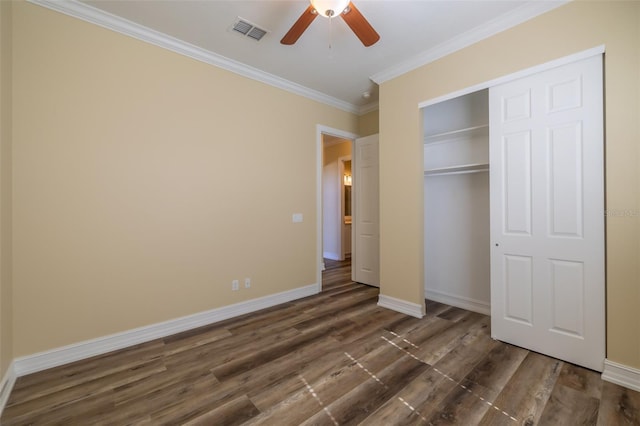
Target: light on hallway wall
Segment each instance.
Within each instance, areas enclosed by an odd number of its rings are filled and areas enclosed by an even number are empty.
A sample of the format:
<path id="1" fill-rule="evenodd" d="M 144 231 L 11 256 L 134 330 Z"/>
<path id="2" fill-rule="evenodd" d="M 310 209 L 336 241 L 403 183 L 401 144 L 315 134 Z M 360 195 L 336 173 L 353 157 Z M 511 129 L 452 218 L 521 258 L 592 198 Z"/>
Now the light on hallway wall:
<path id="1" fill-rule="evenodd" d="M 352 186 L 352 176 L 350 175 L 345 174 L 344 177 L 344 185 L 347 186 Z"/>

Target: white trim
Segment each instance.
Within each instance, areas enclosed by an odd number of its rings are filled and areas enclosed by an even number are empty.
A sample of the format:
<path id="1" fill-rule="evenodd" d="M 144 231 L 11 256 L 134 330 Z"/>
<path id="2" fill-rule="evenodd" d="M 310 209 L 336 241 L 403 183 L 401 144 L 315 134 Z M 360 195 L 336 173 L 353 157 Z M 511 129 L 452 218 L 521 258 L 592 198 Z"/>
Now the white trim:
<path id="1" fill-rule="evenodd" d="M 545 1 L 529 2 L 508 13 L 504 14 L 481 26 L 474 28 L 409 59 L 377 73 L 370 77 L 375 83 L 380 84 L 435 61 L 457 51 L 497 34 L 565 4 L 569 2 L 567 0 L 545 2 Z"/>
<path id="2" fill-rule="evenodd" d="M 312 284 L 283 292 L 222 307 L 151 325 L 138 328 L 46 351 L 14 359 L 15 375 L 21 376 L 76 361 L 178 333 L 263 309 L 316 294 L 320 291 L 320 285 Z"/>
<path id="3" fill-rule="evenodd" d="M 589 49 L 579 52 L 528 68 L 503 76 L 471 86 L 438 97 L 423 101 L 418 104 L 418 108 L 423 108 L 445 101 L 502 84 L 565 65 L 595 56 L 603 54 L 606 49 L 606 45 L 600 45 Z"/>
<path id="4" fill-rule="evenodd" d="M 333 128 L 319 124 L 316 127 L 316 250 L 318 261 L 316 272 L 316 282 L 322 283 L 322 272 L 325 268 L 323 257 L 323 228 L 322 224 L 323 218 L 322 189 L 323 153 L 323 134 L 325 134 L 351 140 L 353 142 L 358 136 L 353 133 Z M 321 292 L 321 283 L 319 290 Z M 352 151 L 353 153 L 353 144 Z"/>
<path id="5" fill-rule="evenodd" d="M 393 297 L 380 294 L 379 297 L 378 306 L 380 306 L 389 309 L 412 316 L 418 318 L 422 318 L 424 315 L 424 306 Z"/>
<path id="6" fill-rule="evenodd" d="M 325 252 L 327 251 L 323 252 L 323 257 L 327 259 L 339 261 L 343 260 L 345 259 L 341 259 L 341 256 L 336 253 L 330 252 Z"/>
<path id="7" fill-rule="evenodd" d="M 122 34 L 160 47 L 202 62 L 213 65 L 237 74 L 287 91 L 347 112 L 361 115 L 367 110 L 368 106 L 360 107 L 274 75 L 183 41 L 101 10 L 76 0 L 26 0 L 29 2 L 85 21 Z"/>
<path id="8" fill-rule="evenodd" d="M 346 186 L 344 185 L 345 163 L 347 161 L 352 162 L 353 144 L 352 140 L 349 145 L 350 150 L 350 154 L 346 156 L 342 156 L 338 158 L 339 171 L 340 199 L 340 214 L 339 219 L 340 227 L 339 225 L 340 254 L 340 261 L 344 260 L 351 254 L 351 250 L 353 238 L 352 234 L 349 238 L 350 244 L 349 252 L 346 250 L 345 235 L 347 225 L 352 232 L 353 228 L 350 223 L 348 226 L 345 222 L 346 217 L 345 212 L 346 207 L 345 200 Z M 352 198 L 352 196 L 350 202 L 353 206 Z M 353 167 L 350 172 L 353 173 Z"/>
<path id="9" fill-rule="evenodd" d="M 1 417 L 14 385 L 17 378 L 14 365 L 14 361 L 12 361 L 7 370 L 4 376 L 0 382 L 0 417 Z"/>
<path id="10" fill-rule="evenodd" d="M 363 115 L 373 111 L 375 111 L 379 109 L 379 103 L 377 100 L 366 105 L 361 106 L 359 109 L 358 113 L 359 115 Z"/>
<path id="11" fill-rule="evenodd" d="M 632 390 L 640 392 L 640 369 L 635 368 L 621 364 L 605 359 L 604 362 L 604 369 L 601 378 L 606 381 L 617 384 Z"/>
<path id="12" fill-rule="evenodd" d="M 471 298 L 464 297 L 433 289 L 425 288 L 425 298 L 437 302 L 442 303 L 463 309 L 487 315 L 491 315 L 490 303 Z"/>

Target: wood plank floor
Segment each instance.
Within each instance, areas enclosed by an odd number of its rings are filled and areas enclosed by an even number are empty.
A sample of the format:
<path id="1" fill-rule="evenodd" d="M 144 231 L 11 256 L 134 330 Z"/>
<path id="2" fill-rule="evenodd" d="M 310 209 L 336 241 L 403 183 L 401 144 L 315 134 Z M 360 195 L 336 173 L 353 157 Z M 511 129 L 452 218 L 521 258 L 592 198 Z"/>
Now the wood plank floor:
<path id="1" fill-rule="evenodd" d="M 335 425 L 352 424 L 381 425 L 457 424 L 464 425 L 640 425 L 640 394 L 601 380 L 598 373 L 490 339 L 489 317 L 434 302 L 427 302 L 427 314 L 422 320 L 377 307 L 378 289 L 350 282 L 350 262 L 327 262 L 321 294 L 188 332 L 19 378 L 1 419 L 1 425 L 180 425 Z"/>

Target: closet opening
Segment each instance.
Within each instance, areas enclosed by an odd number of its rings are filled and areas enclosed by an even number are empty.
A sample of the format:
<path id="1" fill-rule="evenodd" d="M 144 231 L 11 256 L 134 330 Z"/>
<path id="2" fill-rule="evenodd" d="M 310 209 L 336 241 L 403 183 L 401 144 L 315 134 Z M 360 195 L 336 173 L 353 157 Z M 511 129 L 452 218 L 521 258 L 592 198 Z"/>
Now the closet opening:
<path id="1" fill-rule="evenodd" d="M 424 290 L 426 299 L 489 315 L 490 311 L 490 254 L 489 139 L 489 112 L 488 89 L 485 89 L 423 107 L 424 167 Z"/>

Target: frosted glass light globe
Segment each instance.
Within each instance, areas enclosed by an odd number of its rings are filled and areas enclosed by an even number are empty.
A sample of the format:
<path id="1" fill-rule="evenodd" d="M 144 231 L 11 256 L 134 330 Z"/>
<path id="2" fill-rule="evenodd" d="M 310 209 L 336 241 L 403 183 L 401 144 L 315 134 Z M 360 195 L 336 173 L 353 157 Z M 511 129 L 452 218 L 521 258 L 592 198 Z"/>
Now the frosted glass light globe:
<path id="1" fill-rule="evenodd" d="M 349 4 L 349 0 L 310 0 L 312 5 L 319 15 L 328 18 L 340 15 L 346 8 Z"/>

